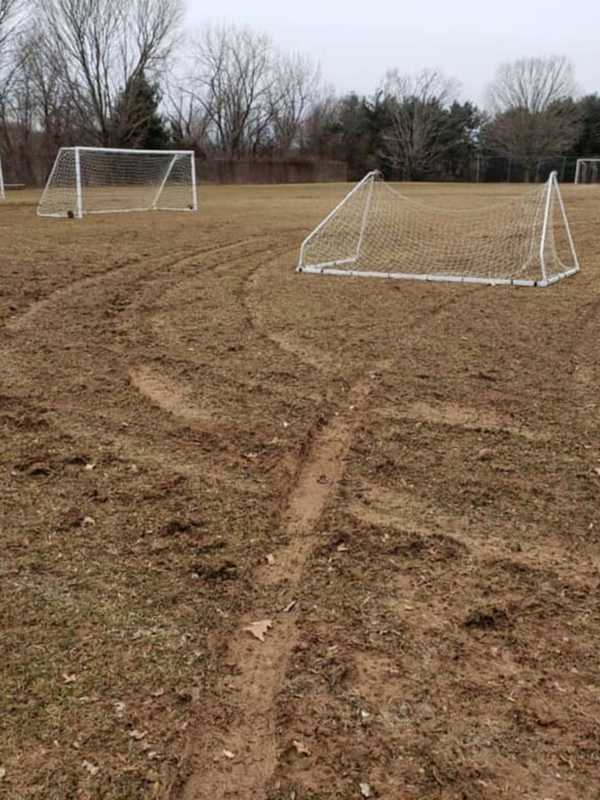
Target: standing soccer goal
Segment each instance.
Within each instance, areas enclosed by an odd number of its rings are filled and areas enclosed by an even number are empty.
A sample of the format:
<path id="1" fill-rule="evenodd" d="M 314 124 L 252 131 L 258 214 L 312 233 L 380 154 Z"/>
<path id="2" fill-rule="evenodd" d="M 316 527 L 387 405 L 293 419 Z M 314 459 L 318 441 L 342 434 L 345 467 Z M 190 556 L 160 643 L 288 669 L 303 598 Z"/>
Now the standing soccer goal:
<path id="1" fill-rule="evenodd" d="M 576 165 L 575 183 L 579 184 L 600 183 L 600 158 L 579 158 Z"/>
<path id="2" fill-rule="evenodd" d="M 5 198 L 5 190 L 4 179 L 3 175 L 2 162 L 1 157 L 0 160 L 0 200 L 6 199 Z"/>
<path id="3" fill-rule="evenodd" d="M 198 207 L 194 153 L 190 151 L 163 151 L 76 147 L 67 147 L 59 151 L 38 206 L 39 216 L 83 218 L 87 214 L 153 210 L 174 211 L 196 211 Z"/>
<path id="4" fill-rule="evenodd" d="M 545 184 L 515 198 L 506 199 L 493 205 L 466 210 L 435 208 L 406 196 L 385 182 L 377 171 L 366 176 L 303 242 L 297 271 L 309 273 L 471 283 L 545 286 L 578 272 L 579 265 L 555 171 Z"/>

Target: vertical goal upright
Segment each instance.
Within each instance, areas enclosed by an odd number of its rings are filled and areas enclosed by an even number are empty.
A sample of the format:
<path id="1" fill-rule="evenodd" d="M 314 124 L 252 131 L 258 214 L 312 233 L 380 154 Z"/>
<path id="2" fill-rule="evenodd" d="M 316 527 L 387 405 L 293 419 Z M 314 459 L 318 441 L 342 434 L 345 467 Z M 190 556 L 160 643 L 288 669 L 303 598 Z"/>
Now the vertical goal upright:
<path id="1" fill-rule="evenodd" d="M 109 148 L 70 147 L 59 150 L 38 206 L 38 215 L 44 216 L 81 218 L 89 214 L 151 210 L 194 211 L 198 209 L 194 151 L 154 150 L 137 150 Z"/>
<path id="2" fill-rule="evenodd" d="M 5 199 L 5 189 L 3 172 L 2 165 L 2 160 L 0 157 L 0 199 Z"/>

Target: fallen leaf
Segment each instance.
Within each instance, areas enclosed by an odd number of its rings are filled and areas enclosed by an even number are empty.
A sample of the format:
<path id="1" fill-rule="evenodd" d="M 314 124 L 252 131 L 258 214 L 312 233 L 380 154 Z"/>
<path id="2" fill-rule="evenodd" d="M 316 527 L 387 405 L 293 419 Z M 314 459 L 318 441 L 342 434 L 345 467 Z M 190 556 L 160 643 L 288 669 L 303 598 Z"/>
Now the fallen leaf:
<path id="1" fill-rule="evenodd" d="M 152 697 L 157 698 L 162 697 L 165 693 L 165 689 L 163 688 L 161 688 L 152 693 Z"/>
<path id="2" fill-rule="evenodd" d="M 263 642 L 265 641 L 265 635 L 270 628 L 272 628 L 273 624 L 271 620 L 264 620 L 255 622 L 243 629 L 248 632 L 260 641 Z"/>
<path id="3" fill-rule="evenodd" d="M 284 609 L 284 613 L 289 613 L 295 608 L 297 604 L 297 600 L 293 599 Z"/>
<path id="4" fill-rule="evenodd" d="M 298 754 L 308 756 L 310 756 L 310 750 L 301 742 L 294 739 L 292 743 Z"/>
<path id="5" fill-rule="evenodd" d="M 370 785 L 367 783 L 359 783 L 361 794 L 363 798 L 369 798 L 373 797 L 372 791 Z"/>
<path id="6" fill-rule="evenodd" d="M 87 516 L 83 519 L 83 525 L 86 526 L 95 526 L 96 524 L 95 520 L 91 517 Z"/>
<path id="7" fill-rule="evenodd" d="M 82 761 L 82 765 L 90 775 L 94 776 L 98 774 L 100 768 L 92 763 L 86 760 Z"/>
<path id="8" fill-rule="evenodd" d="M 86 464 L 85 468 L 87 471 L 91 471 L 95 469 L 96 465 L 93 463 L 90 463 Z"/>
<path id="9" fill-rule="evenodd" d="M 66 684 L 71 684 L 77 681 L 77 676 L 74 674 L 66 674 L 66 673 L 62 676 Z"/>
<path id="10" fill-rule="evenodd" d="M 231 759 L 230 760 L 235 758 L 235 754 L 232 752 L 226 749 L 223 750 L 223 754 L 227 759 Z"/>
<path id="11" fill-rule="evenodd" d="M 593 470 L 594 474 L 599 477 L 600 477 L 600 469 L 599 467 L 595 467 Z"/>
<path id="12" fill-rule="evenodd" d="M 122 702 L 116 702 L 115 704 L 115 708 L 117 715 L 121 716 L 124 712 L 126 707 L 126 704 Z"/>
<path id="13" fill-rule="evenodd" d="M 2 767 L 0 767 L 0 782 L 6 777 L 7 771 L 6 773 L 6 768 Z"/>
<path id="14" fill-rule="evenodd" d="M 272 554 L 268 554 L 266 557 L 266 560 L 269 566 L 273 566 L 275 563 L 275 558 Z"/>
<path id="15" fill-rule="evenodd" d="M 135 729 L 130 732 L 130 737 L 138 741 L 142 740 L 143 739 L 147 736 L 148 732 L 149 731 L 145 731 L 141 732 Z"/>

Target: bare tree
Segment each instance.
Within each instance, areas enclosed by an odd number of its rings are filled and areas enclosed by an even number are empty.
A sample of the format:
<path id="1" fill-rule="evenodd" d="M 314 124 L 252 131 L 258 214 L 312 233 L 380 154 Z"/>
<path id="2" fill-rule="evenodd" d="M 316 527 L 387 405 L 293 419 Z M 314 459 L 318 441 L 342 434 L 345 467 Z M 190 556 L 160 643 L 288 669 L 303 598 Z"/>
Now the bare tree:
<path id="1" fill-rule="evenodd" d="M 165 111 L 171 130 L 172 138 L 177 145 L 188 149 L 194 149 L 198 154 L 207 156 L 211 148 L 211 144 L 209 132 L 211 121 L 203 106 L 199 103 L 194 95 L 177 83 L 172 83 L 167 86 L 165 94 Z"/>
<path id="2" fill-rule="evenodd" d="M 447 78 L 439 71 L 426 69 L 414 75 L 401 74 L 396 70 L 389 71 L 384 79 L 383 93 L 391 122 L 389 129 L 384 133 L 385 156 L 407 181 L 430 171 L 446 152 L 449 146 L 447 134 L 449 121 L 445 111 L 457 94 L 457 85 L 455 81 Z"/>
<path id="3" fill-rule="evenodd" d="M 509 64 L 501 65 L 494 81 L 488 89 L 489 101 L 495 116 L 487 130 L 486 136 L 491 146 L 502 154 L 522 162 L 525 166 L 526 180 L 530 179 L 537 164 L 542 158 L 562 154 L 576 141 L 580 129 L 579 112 L 573 100 L 576 89 L 573 67 L 564 56 L 551 56 L 544 58 L 521 59 Z"/>
<path id="4" fill-rule="evenodd" d="M 282 154 L 289 150 L 297 138 L 302 121 L 319 80 L 319 70 L 310 60 L 299 56 L 285 56 L 278 52 L 269 37 L 246 27 L 222 25 L 205 28 L 194 42 L 192 68 L 185 89 L 193 99 L 195 108 L 194 117 L 206 123 L 204 130 L 217 149 L 231 158 L 256 154 L 266 149 L 275 150 Z"/>
<path id="5" fill-rule="evenodd" d="M 276 57 L 274 65 L 275 80 L 271 98 L 272 106 L 273 145 L 280 155 L 286 155 L 298 141 L 303 121 L 311 107 L 317 98 L 321 80 L 319 67 L 310 58 L 299 55 Z"/>
<path id="6" fill-rule="evenodd" d="M 24 0 L 0 0 L 0 63 L 11 48 L 9 46 L 11 39 L 14 39 L 16 32 L 21 20 L 19 13 L 22 9 L 24 5 Z"/>
<path id="7" fill-rule="evenodd" d="M 163 68 L 174 46 L 182 12 L 181 0 L 36 0 L 38 13 L 54 45 L 54 55 L 69 83 L 74 104 L 78 107 L 82 119 L 91 116 L 92 122 L 91 131 L 104 146 L 111 143 L 111 118 L 118 95 L 137 76 L 149 72 L 156 74 Z"/>
<path id="8" fill-rule="evenodd" d="M 219 149 L 231 157 L 237 157 L 251 150 L 271 122 L 272 114 L 272 95 L 274 80 L 271 67 L 273 48 L 270 38 L 245 27 L 223 25 L 204 29 L 194 44 L 192 73 L 189 80 L 189 90 L 210 122 L 210 130 Z"/>

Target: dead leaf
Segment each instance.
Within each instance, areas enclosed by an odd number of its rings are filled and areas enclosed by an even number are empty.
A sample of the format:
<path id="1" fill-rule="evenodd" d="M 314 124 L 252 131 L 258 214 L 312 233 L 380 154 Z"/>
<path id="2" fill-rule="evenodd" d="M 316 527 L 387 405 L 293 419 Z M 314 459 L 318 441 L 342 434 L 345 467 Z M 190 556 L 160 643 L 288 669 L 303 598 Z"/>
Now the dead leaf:
<path id="1" fill-rule="evenodd" d="M 599 467 L 595 467 L 593 470 L 593 472 L 596 476 L 600 477 L 600 469 Z"/>
<path id="2" fill-rule="evenodd" d="M 96 524 L 95 520 L 91 517 L 87 516 L 83 519 L 83 525 L 86 526 L 95 526 Z"/>
<path id="3" fill-rule="evenodd" d="M 301 755 L 310 756 L 310 750 L 301 742 L 294 739 L 292 743 L 298 754 Z"/>
<path id="4" fill-rule="evenodd" d="M 165 689 L 163 688 L 161 688 L 152 693 L 152 697 L 157 698 L 162 697 L 165 693 Z"/>
<path id="5" fill-rule="evenodd" d="M 266 557 L 266 560 L 269 566 L 273 566 L 275 563 L 275 558 L 272 554 L 268 554 Z"/>
<path id="6" fill-rule="evenodd" d="M 88 463 L 87 465 L 86 463 L 85 469 L 88 471 L 92 471 L 95 469 L 96 465 L 93 463 Z"/>
<path id="7" fill-rule="evenodd" d="M 130 737 L 138 741 L 142 740 L 143 739 L 147 736 L 148 732 L 149 731 L 145 731 L 141 732 L 135 729 L 130 732 Z"/>
<path id="8" fill-rule="evenodd" d="M 284 609 L 284 613 L 289 613 L 295 608 L 297 604 L 297 600 L 293 599 Z"/>
<path id="9" fill-rule="evenodd" d="M 5 778 L 7 773 L 6 768 L 2 767 L 0 767 L 0 783 Z"/>
<path id="10" fill-rule="evenodd" d="M 67 684 L 71 684 L 77 681 L 77 676 L 74 674 L 68 674 L 64 673 L 62 677 Z"/>
<path id="11" fill-rule="evenodd" d="M 94 776 L 98 774 L 100 768 L 92 763 L 86 760 L 82 761 L 82 765 L 87 772 L 92 776 Z"/>
<path id="12" fill-rule="evenodd" d="M 372 791 L 370 785 L 367 783 L 359 783 L 361 794 L 363 798 L 369 798 L 373 797 Z"/>
<path id="13" fill-rule="evenodd" d="M 230 760 L 235 758 L 235 754 L 232 752 L 226 749 L 223 750 L 223 754 L 227 759 L 231 759 Z"/>
<path id="14" fill-rule="evenodd" d="M 265 635 L 268 631 L 273 626 L 273 622 L 270 620 L 264 620 L 255 622 L 243 629 L 262 642 L 266 641 L 265 640 Z"/>

